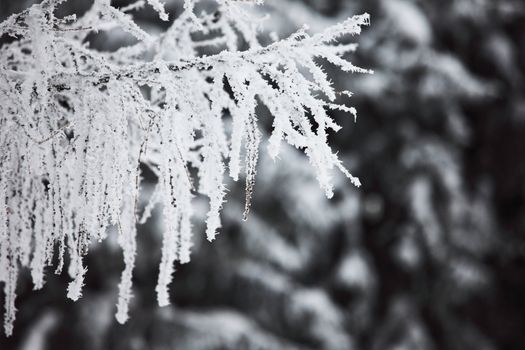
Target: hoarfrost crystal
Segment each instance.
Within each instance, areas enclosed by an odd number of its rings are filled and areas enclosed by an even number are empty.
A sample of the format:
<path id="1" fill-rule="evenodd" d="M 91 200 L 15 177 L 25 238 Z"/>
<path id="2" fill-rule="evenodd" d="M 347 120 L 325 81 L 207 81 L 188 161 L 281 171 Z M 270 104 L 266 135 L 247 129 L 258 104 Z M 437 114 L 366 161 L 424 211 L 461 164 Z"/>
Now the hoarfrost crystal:
<path id="1" fill-rule="evenodd" d="M 282 141 L 304 150 L 316 172 L 319 183 L 328 196 L 332 195 L 331 171 L 337 167 L 358 187 L 360 182 L 348 172 L 327 143 L 327 131 L 340 129 L 327 111 L 337 109 L 355 115 L 355 110 L 336 101 L 337 96 L 349 97 L 351 93 L 335 91 L 318 61 L 323 59 L 347 72 L 369 72 L 341 58 L 346 53 L 355 50 L 356 46 L 334 44 L 340 36 L 360 34 L 361 26 L 368 24 L 368 15 L 355 16 L 312 37 L 303 29 L 286 39 L 263 46 L 259 40 L 259 21 L 245 10 L 261 1 L 217 1 L 216 12 L 197 16 L 194 11 L 197 0 L 185 0 L 183 13 L 160 35 L 149 34 L 134 22 L 130 12 L 145 5 L 151 6 L 165 22 L 169 18 L 161 0 L 138 1 L 122 9 L 112 7 L 109 0 L 95 0 L 92 7 L 81 17 L 56 18 L 55 9 L 66 0 L 46 0 L 20 13 L 12 15 L 0 24 L 0 35 L 14 37 L 0 47 L 0 275 L 5 295 L 5 333 L 11 335 L 15 316 L 15 292 L 19 268 L 29 267 L 35 289 L 43 288 L 45 269 L 54 265 L 55 273 L 63 271 L 65 254 L 69 256 L 67 271 L 72 278 L 66 295 L 74 301 L 81 297 L 85 273 L 84 258 L 92 241 L 105 239 L 108 234 L 117 234 L 125 264 L 120 283 L 116 317 L 119 322 L 127 321 L 136 251 L 136 226 L 145 222 L 157 204 L 162 208 L 164 227 L 162 254 L 156 291 L 160 305 L 169 304 L 169 288 L 176 261 L 184 263 L 190 260 L 192 199 L 198 192 L 209 197 L 210 209 L 207 218 L 206 238 L 213 241 L 221 225 L 219 214 L 225 200 L 224 174 L 227 168 L 231 177 L 237 181 L 244 165 L 246 184 L 246 216 L 249 210 L 255 179 L 259 148 L 263 135 L 254 109 L 263 103 L 275 118 L 267 149 L 273 158 L 278 158 Z M 97 51 L 83 44 L 90 33 L 120 28 L 135 38 L 138 43 L 112 52 Z M 147 166 L 159 179 L 143 212 L 137 206 L 141 180 L 140 166 Z M 216 54 L 205 56 L 198 54 L 201 47 L 215 48 Z M 196 42 L 194 33 L 204 33 L 206 39 Z M 232 119 L 231 132 L 226 130 L 224 121 Z M 250 46 L 242 51 L 238 45 L 241 41 Z M 142 87 L 147 87 L 151 93 L 143 94 Z"/>

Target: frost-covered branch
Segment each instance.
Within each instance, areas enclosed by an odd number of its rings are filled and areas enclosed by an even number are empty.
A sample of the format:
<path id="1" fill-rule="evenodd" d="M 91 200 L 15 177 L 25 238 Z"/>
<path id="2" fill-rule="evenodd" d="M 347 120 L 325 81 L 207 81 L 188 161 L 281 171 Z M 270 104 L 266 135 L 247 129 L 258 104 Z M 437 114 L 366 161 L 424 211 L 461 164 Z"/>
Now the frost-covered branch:
<path id="1" fill-rule="evenodd" d="M 219 1 L 216 13 L 197 16 L 192 11 L 195 1 L 185 1 L 186 10 L 162 35 L 152 35 L 141 29 L 127 12 L 144 5 L 142 0 L 120 10 L 111 6 L 109 0 L 96 0 L 92 8 L 81 17 L 55 18 L 54 8 L 63 1 L 48 0 L 10 17 L 0 24 L 0 35 L 11 35 L 15 40 L 0 47 L 0 267 L 0 277 L 6 296 L 5 332 L 11 335 L 15 312 L 15 288 L 20 266 L 30 267 L 35 289 L 43 288 L 45 268 L 57 262 L 56 272 L 61 273 L 66 253 L 69 257 L 68 272 L 72 279 L 67 296 L 75 300 L 81 296 L 86 270 L 83 260 L 93 240 L 102 240 L 115 231 L 124 253 L 125 267 L 119 289 L 117 320 L 122 323 L 127 319 L 136 249 L 136 224 L 145 222 L 157 204 L 163 211 L 164 233 L 157 292 L 160 305 L 169 304 L 169 290 L 175 260 L 184 263 L 190 260 L 192 199 L 198 193 L 209 196 L 210 208 L 207 218 L 207 239 L 213 240 L 220 226 L 220 211 L 225 200 L 224 174 L 227 168 L 231 177 L 237 181 L 244 166 L 246 182 L 246 216 L 249 210 L 254 186 L 259 147 L 262 139 L 256 109 L 257 105 L 265 105 L 274 117 L 268 148 L 273 159 L 279 156 L 281 143 L 286 142 L 304 151 L 316 172 L 318 181 L 328 197 L 332 196 L 331 172 L 337 167 L 358 187 L 360 181 L 349 173 L 327 143 L 327 132 L 339 129 L 328 110 L 346 111 L 355 116 L 355 110 L 337 101 L 337 96 L 351 96 L 348 92 L 336 92 L 319 62 L 321 58 L 346 72 L 368 73 L 343 58 L 346 53 L 354 51 L 357 46 L 334 44 L 341 36 L 359 34 L 362 26 L 368 24 L 368 15 L 355 16 L 319 34 L 310 35 L 303 29 L 286 39 L 262 47 L 258 39 L 259 19 L 251 18 L 238 1 Z M 82 43 L 90 32 L 120 28 L 137 39 L 137 43 L 112 53 L 97 51 Z M 141 180 L 140 163 L 148 166 L 158 178 L 156 188 L 143 212 L 136 213 Z M 161 1 L 147 0 L 163 21 L 169 19 Z M 217 53 L 207 56 L 198 54 L 201 47 L 211 47 Z M 240 40 L 250 46 L 247 50 L 239 51 Z M 194 39 L 194 33 L 206 34 L 201 42 Z"/>

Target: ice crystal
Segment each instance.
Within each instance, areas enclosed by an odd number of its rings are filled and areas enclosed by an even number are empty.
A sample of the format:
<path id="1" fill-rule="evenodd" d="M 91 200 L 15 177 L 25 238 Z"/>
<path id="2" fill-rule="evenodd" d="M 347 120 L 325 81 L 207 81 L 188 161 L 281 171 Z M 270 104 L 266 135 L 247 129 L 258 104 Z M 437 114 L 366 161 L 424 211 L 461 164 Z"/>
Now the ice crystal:
<path id="1" fill-rule="evenodd" d="M 207 217 L 207 239 L 213 240 L 221 226 L 220 211 L 225 199 L 224 173 L 227 167 L 231 177 L 237 181 L 244 165 L 246 184 L 245 218 L 248 213 L 254 188 L 258 153 L 263 134 L 259 129 L 256 107 L 264 104 L 274 117 L 268 148 L 272 158 L 278 158 L 282 141 L 304 150 L 316 172 L 318 181 L 328 196 L 332 195 L 331 171 L 337 167 L 359 187 L 359 181 L 348 172 L 327 143 L 327 132 L 339 129 L 328 111 L 336 109 L 355 115 L 355 109 L 345 106 L 337 96 L 349 97 L 351 93 L 335 91 L 319 60 L 324 60 L 347 72 L 366 72 L 341 56 L 356 49 L 355 45 L 339 45 L 335 43 L 341 36 L 360 34 L 361 26 L 369 24 L 368 14 L 355 16 L 318 34 L 310 35 L 303 29 L 285 39 L 264 45 L 260 42 L 259 21 L 244 10 L 262 1 L 217 1 L 215 13 L 196 15 L 194 10 L 197 0 L 185 0 L 183 12 L 163 34 L 155 35 L 147 32 L 135 23 L 130 12 L 145 5 L 152 7 L 165 22 L 169 19 L 162 2 L 157 0 L 138 1 L 122 9 L 113 8 L 109 0 L 95 0 L 92 7 L 81 17 L 57 18 L 55 8 L 66 0 L 46 0 L 12 16 L 0 24 L 0 35 L 13 37 L 0 47 L 0 279 L 4 283 L 5 301 L 4 331 L 10 336 L 15 318 L 15 292 L 18 272 L 21 267 L 30 268 L 35 290 L 43 287 L 46 267 L 55 265 L 55 273 L 61 273 L 66 254 L 69 262 L 67 270 L 71 278 L 66 296 L 76 301 L 81 296 L 86 270 L 84 259 L 92 241 L 105 239 L 108 234 L 117 234 L 125 264 L 120 283 L 116 318 L 123 323 L 128 317 L 128 304 L 132 294 L 132 276 L 136 252 L 136 226 L 146 221 L 157 204 L 162 208 L 164 227 L 162 254 L 156 291 L 160 305 L 169 304 L 169 287 L 176 262 L 189 262 L 191 243 L 192 198 L 199 193 L 209 197 L 210 208 Z M 91 33 L 111 30 L 118 27 L 135 38 L 137 43 L 113 52 L 98 51 L 84 44 Z M 145 165 L 159 178 L 156 187 L 142 213 L 137 203 L 141 185 L 141 169 Z M 203 46 L 215 50 L 214 54 L 202 55 L 199 51 Z M 231 131 L 225 127 L 225 120 L 231 120 Z"/>

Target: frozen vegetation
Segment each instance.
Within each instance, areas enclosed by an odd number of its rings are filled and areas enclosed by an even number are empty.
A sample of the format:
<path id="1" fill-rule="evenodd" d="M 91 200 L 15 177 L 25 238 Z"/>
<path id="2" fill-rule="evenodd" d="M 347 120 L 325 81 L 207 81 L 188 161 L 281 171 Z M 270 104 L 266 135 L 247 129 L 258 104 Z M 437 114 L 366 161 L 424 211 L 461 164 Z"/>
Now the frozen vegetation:
<path id="1" fill-rule="evenodd" d="M 206 237 L 212 242 L 221 226 L 220 213 L 226 196 L 225 172 L 236 182 L 242 170 L 246 183 L 244 218 L 248 217 L 256 177 L 259 148 L 262 139 L 256 108 L 264 106 L 274 118 L 267 149 L 273 159 L 279 158 L 283 141 L 304 151 L 326 196 L 333 196 L 332 170 L 341 170 L 356 187 L 361 183 L 346 170 L 327 142 L 328 134 L 341 128 L 327 111 L 340 110 L 356 117 L 355 108 L 346 106 L 351 92 L 336 90 L 319 62 L 324 59 L 345 72 L 369 73 L 341 56 L 356 49 L 356 44 L 337 44 L 337 40 L 346 35 L 357 35 L 370 19 L 366 14 L 352 17 L 311 36 L 305 27 L 281 40 L 272 34 L 270 42 L 261 43 L 259 32 L 263 18 L 246 7 L 259 5 L 259 1 L 218 1 L 212 11 L 195 14 L 195 1 L 185 0 L 183 11 L 163 33 L 148 33 L 136 23 L 130 13 L 144 6 L 150 5 L 164 22 L 170 18 L 159 0 L 138 1 L 123 8 L 112 7 L 109 0 L 98 0 L 82 15 L 55 16 L 56 8 L 67 1 L 46 0 L 10 17 L 0 24 L 0 34 L 13 38 L 0 48 L 0 143 L 2 147 L 0 173 L 0 279 L 5 284 L 5 333 L 11 335 L 15 316 L 15 297 L 19 268 L 30 268 L 35 290 L 44 287 L 46 269 L 60 274 L 65 266 L 71 278 L 66 295 L 74 301 L 81 297 L 87 268 L 84 262 L 92 241 L 103 241 L 109 235 L 117 235 L 125 264 L 120 283 L 116 317 L 121 324 L 128 319 L 128 305 L 132 295 L 132 278 L 137 248 L 136 225 L 146 223 L 155 205 L 161 205 L 163 221 L 162 255 L 156 289 L 159 306 L 167 305 L 175 261 L 189 262 L 192 232 L 193 198 L 198 193 L 209 197 L 209 209 L 206 219 Z M 100 51 L 89 46 L 88 35 L 117 29 L 127 32 L 137 42 L 112 52 Z M 157 177 L 157 183 L 143 211 L 138 207 L 143 166 Z M 202 54 L 199 48 L 212 47 L 215 53 Z"/>

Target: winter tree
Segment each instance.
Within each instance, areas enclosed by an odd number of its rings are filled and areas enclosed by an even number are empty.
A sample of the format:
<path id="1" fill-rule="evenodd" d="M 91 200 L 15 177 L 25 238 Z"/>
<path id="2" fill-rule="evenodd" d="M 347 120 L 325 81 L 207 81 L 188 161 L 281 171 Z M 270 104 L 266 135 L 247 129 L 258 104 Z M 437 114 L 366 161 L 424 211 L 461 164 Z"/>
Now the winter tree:
<path id="1" fill-rule="evenodd" d="M 327 142 L 328 134 L 341 129 L 329 112 L 337 109 L 356 117 L 355 109 L 347 105 L 351 92 L 335 90 L 321 64 L 330 64 L 345 72 L 367 73 L 371 71 L 353 65 L 344 56 L 356 50 L 356 44 L 338 39 L 358 34 L 369 21 L 368 14 L 356 16 L 312 36 L 305 27 L 283 40 L 260 30 L 265 19 L 252 9 L 263 1 L 217 0 L 215 4 L 185 0 L 183 13 L 172 21 L 160 0 L 140 0 L 122 8 L 113 7 L 109 0 L 96 0 L 83 15 L 58 16 L 57 11 L 67 0 L 45 0 L 17 14 L 11 15 L 0 26 L 0 116 L 0 277 L 5 293 L 4 329 L 8 336 L 13 330 L 17 278 L 20 268 L 29 268 L 35 290 L 44 287 L 46 269 L 59 274 L 66 268 L 71 280 L 66 294 L 73 301 L 81 297 L 86 269 L 84 259 L 92 243 L 116 234 L 126 264 L 120 280 L 116 317 L 121 324 L 127 320 L 136 250 L 136 227 L 148 220 L 154 207 L 162 208 L 164 227 L 162 253 L 156 290 L 159 305 L 169 305 L 169 289 L 176 262 L 189 262 L 192 243 L 192 199 L 199 194 L 209 198 L 205 236 L 212 241 L 221 227 L 220 214 L 227 190 L 223 182 L 226 172 L 234 180 L 244 177 L 246 190 L 244 220 L 248 215 L 254 188 L 259 149 L 266 132 L 259 126 L 257 109 L 264 105 L 274 118 L 267 140 L 267 153 L 278 160 L 284 142 L 304 151 L 326 196 L 333 196 L 332 171 L 339 170 L 357 187 L 360 180 L 350 174 Z M 117 29 L 126 31 L 136 42 L 112 52 L 96 50 L 89 45 L 90 34 Z M 161 34 L 148 32 L 134 21 L 133 12 L 145 5 L 154 8 L 161 20 L 171 23 Z M 144 208 L 139 203 L 143 168 L 147 168 L 159 179 Z"/>

